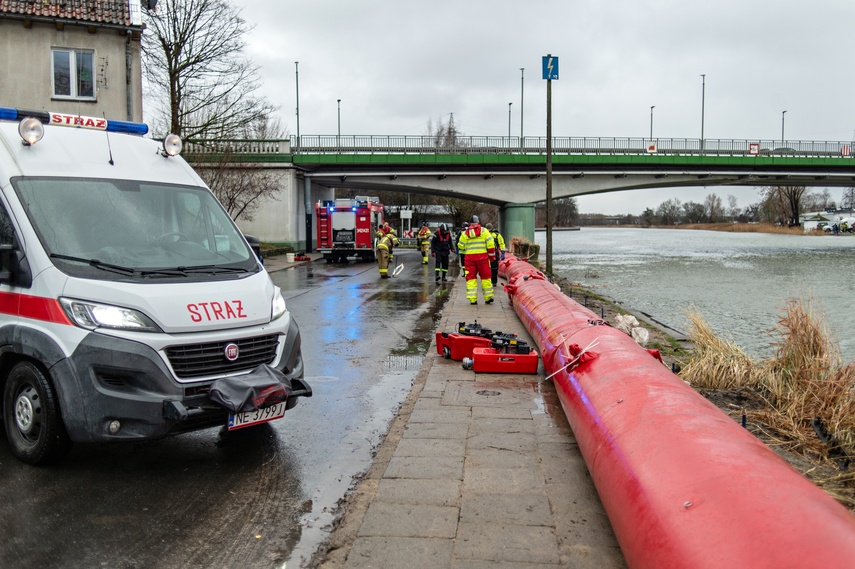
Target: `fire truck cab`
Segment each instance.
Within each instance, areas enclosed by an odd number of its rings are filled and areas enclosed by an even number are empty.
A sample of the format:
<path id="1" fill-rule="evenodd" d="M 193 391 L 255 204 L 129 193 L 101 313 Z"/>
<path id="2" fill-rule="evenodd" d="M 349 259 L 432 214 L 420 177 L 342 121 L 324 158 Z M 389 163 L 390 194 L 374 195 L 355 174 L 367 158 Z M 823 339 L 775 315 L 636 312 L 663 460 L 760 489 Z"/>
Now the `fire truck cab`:
<path id="1" fill-rule="evenodd" d="M 383 223 L 383 206 L 377 197 L 357 196 L 353 198 L 342 198 L 331 200 L 319 201 L 316 205 L 317 251 L 322 253 L 328 263 L 347 261 L 349 257 L 355 257 L 360 260 L 375 261 L 374 244 L 376 232 Z"/>

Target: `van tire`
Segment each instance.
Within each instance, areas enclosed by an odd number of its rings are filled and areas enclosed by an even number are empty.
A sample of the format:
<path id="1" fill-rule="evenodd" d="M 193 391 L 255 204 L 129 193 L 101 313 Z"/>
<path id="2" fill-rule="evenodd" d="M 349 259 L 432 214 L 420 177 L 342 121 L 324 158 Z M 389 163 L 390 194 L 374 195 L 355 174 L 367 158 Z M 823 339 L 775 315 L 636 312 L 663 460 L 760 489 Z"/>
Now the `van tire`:
<path id="1" fill-rule="evenodd" d="M 34 465 L 44 465 L 56 462 L 67 454 L 72 445 L 61 418 L 57 397 L 48 377 L 39 366 L 29 361 L 22 361 L 14 365 L 7 376 L 3 396 L 3 418 L 8 440 L 14 455 L 23 462 Z"/>

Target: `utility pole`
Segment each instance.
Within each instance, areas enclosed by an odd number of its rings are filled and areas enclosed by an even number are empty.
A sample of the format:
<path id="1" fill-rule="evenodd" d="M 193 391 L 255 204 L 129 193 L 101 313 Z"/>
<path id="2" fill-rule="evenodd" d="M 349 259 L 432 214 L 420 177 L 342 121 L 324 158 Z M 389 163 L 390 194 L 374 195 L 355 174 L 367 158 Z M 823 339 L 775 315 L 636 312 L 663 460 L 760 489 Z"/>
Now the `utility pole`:
<path id="1" fill-rule="evenodd" d="M 295 61 L 296 87 L 296 120 L 297 142 L 298 149 L 300 145 L 300 123 L 299 116 L 300 118 L 299 105 L 299 72 L 298 70 L 299 62 Z"/>
<path id="2" fill-rule="evenodd" d="M 650 107 L 650 137 L 651 143 L 653 140 L 653 111 L 655 107 L 655 105 L 654 105 Z"/>
<path id="3" fill-rule="evenodd" d="M 524 74 L 524 68 L 520 68 L 521 74 L 521 90 L 520 113 L 520 139 L 521 151 L 524 151 L 524 134 L 523 130 L 524 124 Z"/>
<path id="4" fill-rule="evenodd" d="M 703 154 L 704 152 L 704 132 L 705 98 L 705 74 L 701 74 L 702 80 L 702 95 L 701 130 L 700 149 L 700 153 Z"/>
<path id="5" fill-rule="evenodd" d="M 552 192 L 552 117 L 551 113 L 552 93 L 552 79 L 558 79 L 558 57 L 553 57 L 549 54 L 542 58 L 543 74 L 543 79 L 547 81 L 546 122 L 546 236 L 546 275 L 552 277 L 552 219 L 553 215 Z"/>

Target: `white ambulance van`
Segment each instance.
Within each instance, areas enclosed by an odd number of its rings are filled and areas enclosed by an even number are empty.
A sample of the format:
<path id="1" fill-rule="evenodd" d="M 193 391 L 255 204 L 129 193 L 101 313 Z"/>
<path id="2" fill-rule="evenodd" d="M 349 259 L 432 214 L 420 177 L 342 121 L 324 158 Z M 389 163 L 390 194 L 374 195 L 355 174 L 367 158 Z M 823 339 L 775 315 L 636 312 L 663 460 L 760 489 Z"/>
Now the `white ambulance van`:
<path id="1" fill-rule="evenodd" d="M 162 142 L 144 138 L 146 124 L 0 107 L 0 409 L 11 450 L 18 459 L 31 464 L 48 464 L 63 457 L 74 442 L 137 441 L 213 427 L 232 429 L 253 426 L 281 417 L 302 398 L 312 394 L 304 379 L 300 332 L 282 296 L 232 220 L 200 178 L 178 154 L 182 141 L 172 134 Z"/>

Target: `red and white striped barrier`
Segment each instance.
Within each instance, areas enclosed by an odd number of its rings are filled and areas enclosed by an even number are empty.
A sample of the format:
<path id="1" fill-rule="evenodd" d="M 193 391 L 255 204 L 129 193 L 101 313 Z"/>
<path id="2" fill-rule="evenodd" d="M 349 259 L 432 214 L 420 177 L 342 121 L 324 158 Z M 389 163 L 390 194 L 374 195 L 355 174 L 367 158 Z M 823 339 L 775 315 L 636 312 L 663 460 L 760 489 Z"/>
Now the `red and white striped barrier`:
<path id="1" fill-rule="evenodd" d="M 599 316 L 566 296 L 531 265 L 509 254 L 500 264 L 500 274 L 509 281 L 505 286 L 516 312 L 538 346 L 548 376 L 552 375 L 559 397 L 630 569 L 794 568 L 849 569 L 855 566 L 855 516 L 789 465 L 745 429 L 686 384 L 626 334 L 603 323 Z"/>

